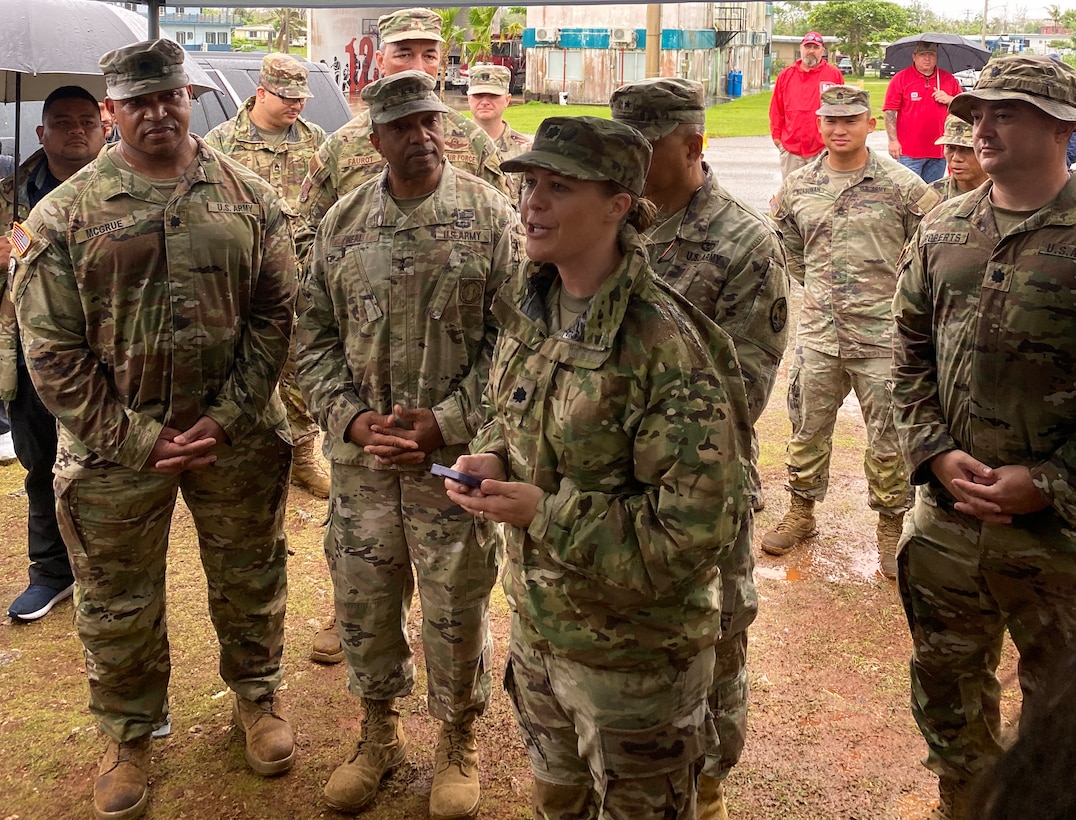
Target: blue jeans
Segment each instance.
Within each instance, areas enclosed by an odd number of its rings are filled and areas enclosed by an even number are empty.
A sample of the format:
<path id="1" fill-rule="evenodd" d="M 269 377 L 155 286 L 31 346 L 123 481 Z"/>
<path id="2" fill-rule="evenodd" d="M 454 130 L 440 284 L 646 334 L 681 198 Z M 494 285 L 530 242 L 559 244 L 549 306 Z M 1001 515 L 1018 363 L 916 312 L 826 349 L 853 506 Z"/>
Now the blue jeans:
<path id="1" fill-rule="evenodd" d="M 899 159 L 900 164 L 917 173 L 925 182 L 930 183 L 942 178 L 946 170 L 946 161 L 942 158 L 913 158 L 903 155 Z"/>

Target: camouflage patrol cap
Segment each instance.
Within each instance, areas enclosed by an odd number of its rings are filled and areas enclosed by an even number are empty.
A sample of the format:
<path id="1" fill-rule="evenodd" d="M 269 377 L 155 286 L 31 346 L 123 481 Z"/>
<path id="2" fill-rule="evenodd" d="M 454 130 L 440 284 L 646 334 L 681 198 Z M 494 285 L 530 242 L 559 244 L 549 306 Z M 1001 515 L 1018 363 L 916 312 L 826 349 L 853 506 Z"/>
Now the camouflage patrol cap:
<path id="1" fill-rule="evenodd" d="M 590 181 L 611 180 L 641 197 L 649 168 L 652 151 L 651 145 L 641 133 L 624 123 L 587 116 L 574 117 L 549 117 L 541 123 L 535 135 L 531 150 L 512 159 L 500 162 L 504 172 L 520 172 L 532 167 L 547 169 L 571 178 Z"/>
<path id="2" fill-rule="evenodd" d="M 305 99 L 313 96 L 308 88 L 308 70 L 295 58 L 290 55 L 281 53 L 270 53 L 263 58 L 259 82 L 260 87 L 273 94 L 288 99 Z"/>
<path id="3" fill-rule="evenodd" d="M 815 112 L 820 116 L 854 116 L 866 112 L 870 113 L 870 100 L 868 90 L 844 84 L 830 87 L 821 92 L 821 107 Z"/>
<path id="4" fill-rule="evenodd" d="M 392 122 L 415 113 L 431 111 L 446 113 L 450 110 L 439 101 L 433 93 L 435 80 L 425 72 L 414 70 L 409 70 L 382 78 L 364 88 L 361 93 L 361 98 L 368 104 L 371 123 L 382 124 Z"/>
<path id="5" fill-rule="evenodd" d="M 1068 122 L 1076 122 L 1076 69 L 1047 57 L 1014 55 L 992 59 L 981 72 L 974 88 L 955 97 L 950 104 L 948 113 L 970 122 L 972 105 L 977 100 L 992 102 L 1007 100 L 1016 100 L 1029 103 L 1056 119 Z"/>
<path id="6" fill-rule="evenodd" d="M 425 8 L 410 8 L 396 11 L 379 17 L 378 28 L 381 43 L 385 44 L 408 40 L 434 40 L 443 44 L 444 40 L 441 34 L 442 20 L 436 12 Z"/>
<path id="7" fill-rule="evenodd" d="M 950 113 L 945 120 L 943 134 L 933 144 L 938 145 L 944 145 L 968 148 L 973 148 L 972 131 L 971 125 Z"/>
<path id="8" fill-rule="evenodd" d="M 631 125 L 651 141 L 670 135 L 682 123 L 705 124 L 704 90 L 700 82 L 686 79 L 665 77 L 648 79 L 622 86 L 614 91 L 609 101 L 613 119 Z"/>
<path id="9" fill-rule="evenodd" d="M 503 95 L 508 94 L 511 80 L 511 73 L 507 67 L 489 64 L 479 64 L 471 67 L 467 94 L 488 94 Z"/>
<path id="10" fill-rule="evenodd" d="M 125 100 L 143 95 L 189 86 L 190 82 L 184 68 L 185 50 L 172 40 L 158 39 L 138 42 L 108 52 L 100 58 L 99 65 L 105 78 L 108 97 L 114 100 Z"/>

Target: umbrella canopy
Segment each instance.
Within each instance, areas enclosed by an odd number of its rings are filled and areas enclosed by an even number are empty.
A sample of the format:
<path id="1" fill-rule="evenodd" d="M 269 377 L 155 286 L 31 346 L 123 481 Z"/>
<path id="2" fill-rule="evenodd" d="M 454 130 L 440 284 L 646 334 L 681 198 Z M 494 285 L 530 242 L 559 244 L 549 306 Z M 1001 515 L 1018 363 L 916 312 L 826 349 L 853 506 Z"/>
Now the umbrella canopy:
<path id="1" fill-rule="evenodd" d="M 0 19 L 4 20 L 3 35 L 0 39 L 0 102 L 15 102 L 17 79 L 21 100 L 42 100 L 57 87 L 72 84 L 81 85 L 100 100 L 105 96 L 106 86 L 98 64 L 99 58 L 108 51 L 146 38 L 146 19 L 126 9 L 91 0 L 0 0 Z M 219 88 L 194 60 L 188 57 L 185 67 L 197 94 Z"/>
<path id="2" fill-rule="evenodd" d="M 912 54 L 917 44 L 921 42 L 935 43 L 938 49 L 938 68 L 953 73 L 969 69 L 982 69 L 991 57 L 991 51 L 971 43 L 965 38 L 956 34 L 925 32 L 896 40 L 886 49 L 884 61 L 899 70 L 912 65 Z"/>

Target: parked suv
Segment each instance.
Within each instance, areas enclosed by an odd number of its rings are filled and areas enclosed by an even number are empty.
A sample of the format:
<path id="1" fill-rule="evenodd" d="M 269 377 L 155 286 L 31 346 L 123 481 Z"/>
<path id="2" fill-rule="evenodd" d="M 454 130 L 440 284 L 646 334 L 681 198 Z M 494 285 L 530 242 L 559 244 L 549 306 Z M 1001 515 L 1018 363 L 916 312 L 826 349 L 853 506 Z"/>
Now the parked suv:
<path id="1" fill-rule="evenodd" d="M 223 90 L 203 92 L 193 103 L 190 126 L 192 132 L 203 136 L 216 125 L 235 116 L 239 108 L 257 88 L 263 54 L 235 52 L 192 52 L 192 57 Z M 302 116 L 332 133 L 352 117 L 347 101 L 325 63 L 315 63 L 296 57 L 309 71 L 308 83 L 313 96 L 306 104 Z M 36 128 L 41 122 L 42 101 L 22 102 L 20 155 L 23 160 L 39 148 Z M 0 153 L 14 154 L 15 104 L 0 104 Z"/>
<path id="2" fill-rule="evenodd" d="M 246 99 L 253 95 L 258 84 L 263 54 L 239 52 L 193 52 L 194 59 L 224 91 L 206 92 L 199 96 L 192 107 L 190 130 L 202 136 L 220 123 L 233 117 Z M 347 122 L 352 116 L 349 106 L 327 65 L 296 57 L 309 71 L 308 84 L 313 97 L 309 99 L 302 113 L 304 118 L 321 126 L 329 134 Z"/>
<path id="3" fill-rule="evenodd" d="M 843 75 L 851 75 L 853 71 L 853 65 L 851 59 L 848 57 L 842 57 L 838 63 L 838 67 Z"/>

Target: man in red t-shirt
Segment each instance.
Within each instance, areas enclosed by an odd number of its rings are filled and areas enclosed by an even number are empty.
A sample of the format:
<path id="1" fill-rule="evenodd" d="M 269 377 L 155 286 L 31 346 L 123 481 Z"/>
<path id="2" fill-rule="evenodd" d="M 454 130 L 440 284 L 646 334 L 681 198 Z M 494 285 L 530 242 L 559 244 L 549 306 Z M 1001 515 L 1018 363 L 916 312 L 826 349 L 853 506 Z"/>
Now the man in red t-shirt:
<path id="1" fill-rule="evenodd" d="M 932 182 L 944 176 L 945 164 L 941 146 L 934 143 L 943 133 L 949 102 L 962 90 L 956 78 L 950 73 L 937 68 L 937 43 L 918 42 L 913 53 L 913 64 L 895 74 L 888 86 L 883 106 L 890 156 L 915 172 L 927 182 Z"/>
<path id="2" fill-rule="evenodd" d="M 792 171 L 807 164 L 819 155 L 824 147 L 818 128 L 817 119 L 821 91 L 833 85 L 844 83 L 840 70 L 826 61 L 823 37 L 817 32 L 807 32 L 800 44 L 801 59 L 783 70 L 777 78 L 769 111 L 771 137 L 780 154 L 782 179 Z"/>

